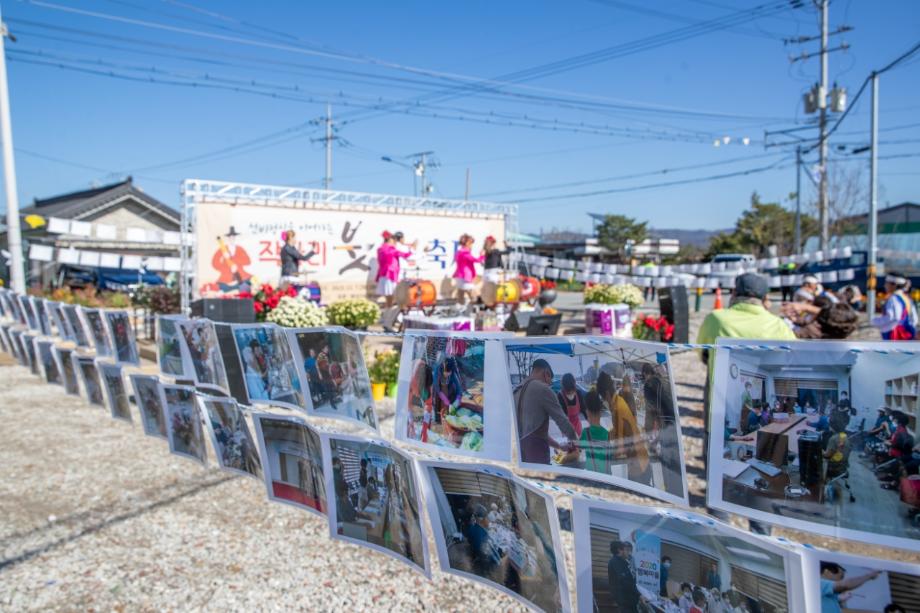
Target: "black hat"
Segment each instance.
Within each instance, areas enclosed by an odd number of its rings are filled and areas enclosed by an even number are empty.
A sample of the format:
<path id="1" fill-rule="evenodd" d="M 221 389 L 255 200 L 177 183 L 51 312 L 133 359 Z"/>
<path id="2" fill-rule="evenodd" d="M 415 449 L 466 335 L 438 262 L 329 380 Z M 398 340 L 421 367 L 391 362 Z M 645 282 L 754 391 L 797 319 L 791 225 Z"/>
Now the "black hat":
<path id="1" fill-rule="evenodd" d="M 404 238 L 404 234 L 400 231 L 397 231 L 392 234 L 392 237 L 398 241 L 400 241 Z"/>
<path id="2" fill-rule="evenodd" d="M 745 273 L 737 277 L 735 281 L 735 297 L 747 297 L 763 299 L 769 293 L 769 283 L 766 277 L 755 273 Z"/>
<path id="3" fill-rule="evenodd" d="M 227 234 L 224 236 L 229 237 L 237 236 L 241 235 L 237 232 L 236 233 L 235 227 L 231 225 L 229 230 Z"/>

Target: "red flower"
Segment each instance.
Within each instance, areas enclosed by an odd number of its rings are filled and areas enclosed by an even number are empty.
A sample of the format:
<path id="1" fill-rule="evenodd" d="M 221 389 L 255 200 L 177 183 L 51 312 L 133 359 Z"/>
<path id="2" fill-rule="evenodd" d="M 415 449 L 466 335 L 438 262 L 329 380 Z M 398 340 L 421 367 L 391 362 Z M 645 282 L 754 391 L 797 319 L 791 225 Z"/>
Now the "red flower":
<path id="1" fill-rule="evenodd" d="M 263 293 L 270 294 L 274 291 L 271 285 L 266 283 L 261 286 L 260 289 Z"/>
<path id="2" fill-rule="evenodd" d="M 267 301 L 267 305 L 272 309 L 276 308 L 280 300 L 279 296 L 276 295 L 272 295 Z"/>
<path id="3" fill-rule="evenodd" d="M 292 285 L 287 287 L 287 295 L 291 297 L 296 297 L 297 295 L 297 289 Z"/>
<path id="4" fill-rule="evenodd" d="M 242 299 L 253 298 L 253 296 L 251 292 L 246 291 L 242 291 L 238 293 L 238 297 Z"/>
<path id="5" fill-rule="evenodd" d="M 264 304 L 261 302 L 254 302 L 254 311 L 257 313 L 262 313 L 264 309 Z"/>

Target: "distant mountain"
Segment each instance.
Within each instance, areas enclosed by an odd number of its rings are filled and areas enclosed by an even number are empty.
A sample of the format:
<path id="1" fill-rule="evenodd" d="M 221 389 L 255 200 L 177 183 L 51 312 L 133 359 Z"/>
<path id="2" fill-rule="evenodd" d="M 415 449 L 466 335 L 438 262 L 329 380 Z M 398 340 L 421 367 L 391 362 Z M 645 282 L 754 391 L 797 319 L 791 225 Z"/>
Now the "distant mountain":
<path id="1" fill-rule="evenodd" d="M 649 229 L 650 236 L 654 238 L 662 238 L 675 239 L 679 240 L 681 245 L 688 244 L 703 247 L 708 246 L 711 237 L 721 232 L 730 232 L 732 229 L 718 230 L 706 230 L 700 229 L 696 230 L 674 229 Z"/>

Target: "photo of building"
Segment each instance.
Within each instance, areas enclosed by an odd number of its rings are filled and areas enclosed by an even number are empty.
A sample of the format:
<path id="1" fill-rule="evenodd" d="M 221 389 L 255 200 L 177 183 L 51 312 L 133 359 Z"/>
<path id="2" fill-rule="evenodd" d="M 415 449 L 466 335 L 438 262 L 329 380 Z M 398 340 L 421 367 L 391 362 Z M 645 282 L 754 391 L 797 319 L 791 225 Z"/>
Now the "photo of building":
<path id="1" fill-rule="evenodd" d="M 260 451 L 261 463 L 269 500 L 290 504 L 325 517 L 327 510 L 326 483 L 320 438 L 316 431 L 298 418 L 267 414 L 254 414 L 253 420 Z"/>

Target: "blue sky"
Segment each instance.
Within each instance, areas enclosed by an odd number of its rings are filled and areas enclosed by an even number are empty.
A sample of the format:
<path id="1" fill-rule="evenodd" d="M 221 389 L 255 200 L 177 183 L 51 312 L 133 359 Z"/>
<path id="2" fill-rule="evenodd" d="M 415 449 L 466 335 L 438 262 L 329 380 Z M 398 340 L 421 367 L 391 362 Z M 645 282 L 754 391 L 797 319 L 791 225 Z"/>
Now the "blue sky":
<path id="1" fill-rule="evenodd" d="M 800 97 L 818 77 L 818 59 L 790 64 L 789 54 L 816 49 L 816 42 L 785 46 L 781 38 L 817 34 L 817 14 L 811 3 L 750 20 L 744 9 L 783 3 L 763 0 L 597 1 L 327 2 L 196 0 L 39 0 L 3 3 L 3 15 L 19 42 L 7 44 L 14 138 L 21 203 L 133 174 L 138 185 L 170 205 L 179 205 L 178 184 L 184 177 L 320 187 L 325 162 L 319 126 L 282 132 L 324 114 L 327 100 L 341 119 L 333 162 L 333 186 L 340 189 L 412 194 L 411 171 L 379 160 L 432 149 L 442 165 L 430 175 L 439 196 L 463 198 L 466 170 L 471 169 L 471 198 L 519 202 L 522 230 L 589 228 L 588 212 L 621 213 L 649 221 L 653 227 L 718 229 L 731 226 L 756 189 L 767 200 L 782 200 L 795 188 L 795 172 L 782 149 L 763 149 L 764 130 L 792 127 L 805 121 Z M 834 0 L 830 8 L 832 29 L 846 23 L 856 30 L 832 38 L 833 47 L 845 39 L 851 49 L 830 55 L 830 76 L 854 94 L 867 75 L 916 44 L 920 30 L 920 4 L 909 0 L 866 2 Z M 916 153 L 920 142 L 920 60 L 916 57 L 882 77 L 880 113 L 883 157 Z M 920 157 L 881 160 L 881 204 L 919 200 Z M 504 75 L 615 47 L 591 64 L 524 81 L 510 82 Z M 868 142 L 869 92 L 841 126 L 834 144 L 858 145 Z M 624 44 L 676 32 L 706 31 L 702 34 L 623 56 Z M 778 168 L 728 179 L 638 190 L 632 188 L 773 166 Z M 715 32 L 705 24 L 731 14 L 737 24 Z M 867 161 L 837 162 L 839 168 L 866 170 Z M 367 112 L 366 107 L 383 102 L 389 112 Z M 730 136 L 729 145 L 712 146 L 717 136 Z M 862 157 L 840 152 L 834 158 Z M 574 194 L 608 191 L 582 198 Z"/>

